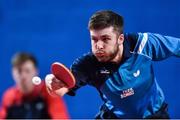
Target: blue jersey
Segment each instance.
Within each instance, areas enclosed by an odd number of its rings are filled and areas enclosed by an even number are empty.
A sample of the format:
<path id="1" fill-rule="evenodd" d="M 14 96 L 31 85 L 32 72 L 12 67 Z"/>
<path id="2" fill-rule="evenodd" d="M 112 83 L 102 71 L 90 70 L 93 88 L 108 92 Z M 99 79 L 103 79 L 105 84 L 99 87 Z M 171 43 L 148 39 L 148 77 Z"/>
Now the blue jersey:
<path id="1" fill-rule="evenodd" d="M 176 56 L 180 57 L 180 39 L 168 36 L 163 36 L 158 34 L 148 33 L 142 33 L 130 34 L 128 33 L 123 35 L 125 35 L 125 39 L 123 44 L 124 48 L 123 54 L 123 58 L 119 64 L 109 62 L 103 63 L 98 61 L 94 55 L 90 52 L 75 60 L 75 61 L 71 67 L 71 69 L 76 79 L 76 86 L 68 93 L 71 94 L 79 88 L 85 85 L 90 85 L 95 87 L 99 92 L 104 102 L 105 106 L 115 114 L 119 118 L 144 118 L 148 116 L 153 114 L 160 109 L 165 99 L 162 91 L 157 82 L 155 78 L 153 69 L 152 65 L 152 61 L 162 60 L 170 56 Z"/>

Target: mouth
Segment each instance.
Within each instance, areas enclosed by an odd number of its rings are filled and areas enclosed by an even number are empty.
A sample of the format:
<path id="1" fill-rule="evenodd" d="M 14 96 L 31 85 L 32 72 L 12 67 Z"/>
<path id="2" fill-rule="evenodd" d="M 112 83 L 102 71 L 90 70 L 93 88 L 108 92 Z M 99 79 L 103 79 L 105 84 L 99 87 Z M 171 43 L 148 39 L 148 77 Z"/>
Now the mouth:
<path id="1" fill-rule="evenodd" d="M 102 57 L 105 56 L 105 52 L 97 52 L 94 54 L 98 57 Z"/>

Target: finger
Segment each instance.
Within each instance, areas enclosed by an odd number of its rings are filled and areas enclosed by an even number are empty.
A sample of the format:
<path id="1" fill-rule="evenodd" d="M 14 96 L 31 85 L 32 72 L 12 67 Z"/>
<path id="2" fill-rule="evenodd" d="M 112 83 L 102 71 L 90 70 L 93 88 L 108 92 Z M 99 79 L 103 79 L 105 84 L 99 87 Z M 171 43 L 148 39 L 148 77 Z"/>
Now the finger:
<path id="1" fill-rule="evenodd" d="M 59 89 L 63 87 L 67 87 L 66 86 L 63 82 L 59 80 L 57 82 L 57 78 L 55 82 L 54 78 L 51 84 L 53 90 Z"/>
<path id="2" fill-rule="evenodd" d="M 64 82 L 60 80 L 55 77 L 53 77 L 51 84 L 53 87 L 62 88 L 63 87 L 67 87 L 66 83 L 64 83 Z"/>
<path id="3" fill-rule="evenodd" d="M 45 79 L 45 83 L 48 88 L 52 90 L 51 83 L 52 85 L 52 81 L 54 77 L 54 75 L 53 74 L 50 74 L 46 75 Z"/>

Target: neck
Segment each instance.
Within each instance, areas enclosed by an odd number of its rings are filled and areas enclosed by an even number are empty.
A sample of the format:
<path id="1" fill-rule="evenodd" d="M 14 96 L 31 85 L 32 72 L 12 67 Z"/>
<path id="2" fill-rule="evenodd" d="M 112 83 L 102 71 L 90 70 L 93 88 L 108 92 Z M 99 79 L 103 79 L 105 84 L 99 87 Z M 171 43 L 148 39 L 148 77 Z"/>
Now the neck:
<path id="1" fill-rule="evenodd" d="M 124 51 L 123 46 L 124 45 L 120 45 L 119 48 L 119 50 L 117 54 L 114 58 L 114 60 L 113 58 L 111 62 L 113 62 L 117 64 L 119 64 L 121 62 L 123 54 L 123 49 Z"/>

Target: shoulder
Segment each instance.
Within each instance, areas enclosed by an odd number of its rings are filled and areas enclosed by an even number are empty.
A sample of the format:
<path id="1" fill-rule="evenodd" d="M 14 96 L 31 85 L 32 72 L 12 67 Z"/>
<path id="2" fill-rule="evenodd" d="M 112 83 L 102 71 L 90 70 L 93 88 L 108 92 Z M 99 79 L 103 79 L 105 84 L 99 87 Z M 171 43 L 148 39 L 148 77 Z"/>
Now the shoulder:
<path id="1" fill-rule="evenodd" d="M 88 69 L 88 68 L 93 66 L 91 65 L 94 65 L 98 62 L 96 58 L 95 57 L 92 52 L 89 52 L 84 54 L 80 57 L 79 57 L 76 59 L 75 60 L 71 66 L 71 70 L 73 71 L 74 70 L 81 70 Z"/>
<path id="2" fill-rule="evenodd" d="M 125 33 L 124 35 L 126 39 L 131 40 L 137 40 L 139 37 L 140 33 Z"/>
<path id="3" fill-rule="evenodd" d="M 137 43 L 139 38 L 139 34 L 137 33 L 124 33 L 124 46 L 130 50 L 131 51 L 133 51 Z"/>
<path id="4" fill-rule="evenodd" d="M 133 51 L 137 51 L 138 48 L 145 44 L 148 39 L 152 39 L 152 36 L 156 35 L 153 33 L 146 32 L 144 33 L 138 32 L 136 33 L 125 33 L 124 35 L 125 41 L 128 46 L 130 46 L 130 50 Z"/>
<path id="5" fill-rule="evenodd" d="M 13 101 L 19 96 L 18 93 L 18 89 L 14 86 L 9 88 L 4 92 L 2 100 L 4 105 L 7 106 L 11 105 L 12 103 L 13 105 Z"/>
<path id="6" fill-rule="evenodd" d="M 14 86 L 9 88 L 4 92 L 4 93 L 3 97 L 6 98 L 11 98 L 15 97 L 17 90 L 18 89 Z"/>

